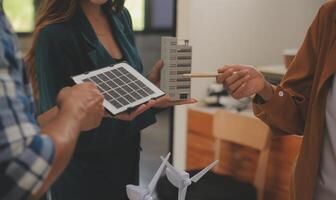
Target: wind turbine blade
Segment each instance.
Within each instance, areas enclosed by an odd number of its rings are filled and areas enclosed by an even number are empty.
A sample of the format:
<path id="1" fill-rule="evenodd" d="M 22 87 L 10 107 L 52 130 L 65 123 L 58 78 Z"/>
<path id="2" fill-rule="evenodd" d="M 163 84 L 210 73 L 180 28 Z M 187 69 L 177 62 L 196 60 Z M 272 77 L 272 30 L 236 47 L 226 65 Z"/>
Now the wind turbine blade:
<path id="1" fill-rule="evenodd" d="M 187 190 L 188 186 L 183 187 L 185 188 L 179 188 L 178 200 L 185 200 Z"/>
<path id="2" fill-rule="evenodd" d="M 167 161 L 166 166 L 172 170 L 176 175 L 177 176 L 179 176 L 180 172 L 173 166 L 168 162 Z M 161 155 L 161 159 L 163 162 L 164 159 Z"/>
<path id="3" fill-rule="evenodd" d="M 198 179 L 200 179 L 209 171 L 216 165 L 217 165 L 219 161 L 217 160 L 211 164 L 207 167 L 195 175 L 191 178 L 191 181 L 196 182 L 200 180 Z"/>
<path id="4" fill-rule="evenodd" d="M 166 157 L 163 161 L 160 167 L 152 179 L 148 187 L 148 188 L 150 192 L 150 194 L 152 194 L 161 175 L 163 170 L 164 170 L 165 165 L 166 167 L 166 163 L 167 163 L 170 156 L 170 153 L 168 153 L 168 155 Z"/>

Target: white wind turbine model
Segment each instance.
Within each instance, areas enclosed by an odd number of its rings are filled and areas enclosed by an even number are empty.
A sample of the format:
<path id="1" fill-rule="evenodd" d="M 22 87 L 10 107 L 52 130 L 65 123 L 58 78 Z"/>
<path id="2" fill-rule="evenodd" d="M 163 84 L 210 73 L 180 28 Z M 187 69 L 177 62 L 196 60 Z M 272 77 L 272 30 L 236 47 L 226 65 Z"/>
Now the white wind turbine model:
<path id="1" fill-rule="evenodd" d="M 195 175 L 191 178 L 190 177 L 189 173 L 177 169 L 168 162 L 166 164 L 167 166 L 166 171 L 166 175 L 171 184 L 178 188 L 179 189 L 178 196 L 178 200 L 185 200 L 187 189 L 194 181 L 195 183 L 200 180 L 203 176 L 215 166 L 217 165 L 219 161 L 217 160 L 211 164 L 207 167 Z M 165 158 L 161 157 L 162 161 Z"/>
<path id="2" fill-rule="evenodd" d="M 131 185 L 127 185 L 126 187 L 127 195 L 130 200 L 153 200 L 153 199 L 152 195 L 159 179 L 165 167 L 166 163 L 168 163 L 168 160 L 170 156 L 170 152 L 165 158 L 161 157 L 163 161 L 160 167 L 152 179 L 150 183 L 147 188 L 141 187 L 142 186 Z"/>

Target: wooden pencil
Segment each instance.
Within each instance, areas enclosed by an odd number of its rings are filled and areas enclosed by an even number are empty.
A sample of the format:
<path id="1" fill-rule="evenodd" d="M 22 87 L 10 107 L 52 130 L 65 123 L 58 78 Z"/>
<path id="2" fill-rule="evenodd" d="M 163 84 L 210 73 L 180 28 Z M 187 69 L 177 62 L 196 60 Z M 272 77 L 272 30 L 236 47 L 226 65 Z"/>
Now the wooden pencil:
<path id="1" fill-rule="evenodd" d="M 183 74 L 183 77 L 194 78 L 208 78 L 217 77 L 219 74 L 216 72 L 199 72 L 197 73 Z"/>

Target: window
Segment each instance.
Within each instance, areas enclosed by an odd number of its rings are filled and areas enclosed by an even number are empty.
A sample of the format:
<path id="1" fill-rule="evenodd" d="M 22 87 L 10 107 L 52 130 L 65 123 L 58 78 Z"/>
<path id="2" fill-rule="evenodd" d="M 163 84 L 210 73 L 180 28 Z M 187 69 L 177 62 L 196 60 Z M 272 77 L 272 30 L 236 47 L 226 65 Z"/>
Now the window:
<path id="1" fill-rule="evenodd" d="M 175 8 L 176 0 L 125 0 L 125 6 L 129 11 L 132 17 L 133 25 L 134 30 L 140 32 L 158 32 L 156 31 L 172 32 L 175 27 Z"/>
<path id="2" fill-rule="evenodd" d="M 161 31 L 170 32 L 174 30 L 175 23 L 174 21 L 176 0 L 126 0 L 125 5 L 128 9 L 132 17 L 133 25 L 134 30 L 138 32 L 150 32 Z M 23 33 L 30 33 L 34 30 L 35 7 L 36 0 L 4 0 L 4 9 L 16 32 Z"/>
<path id="3" fill-rule="evenodd" d="M 143 31 L 145 28 L 145 0 L 126 0 L 125 2 L 125 6 L 129 11 L 132 17 L 133 25 L 133 29 L 136 31 Z"/>
<path id="4" fill-rule="evenodd" d="M 30 33 L 33 31 L 34 27 L 34 18 L 35 13 L 34 0 L 4 0 L 3 4 L 4 10 L 6 14 L 11 22 L 15 31 L 21 33 Z"/>
<path id="5" fill-rule="evenodd" d="M 173 0 L 151 0 L 150 3 L 150 7 L 149 16 L 150 14 L 149 22 L 149 26 L 150 26 L 152 30 L 169 30 L 173 28 L 174 26 L 174 14 L 175 16 L 174 5 L 175 1 Z"/>

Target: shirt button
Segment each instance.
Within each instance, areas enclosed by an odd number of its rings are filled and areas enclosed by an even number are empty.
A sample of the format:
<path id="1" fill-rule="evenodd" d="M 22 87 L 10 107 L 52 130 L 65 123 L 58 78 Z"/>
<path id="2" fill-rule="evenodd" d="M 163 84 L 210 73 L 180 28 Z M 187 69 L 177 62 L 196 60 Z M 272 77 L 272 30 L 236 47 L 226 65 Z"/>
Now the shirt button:
<path id="1" fill-rule="evenodd" d="M 282 91 L 280 91 L 279 94 L 280 97 L 283 97 L 284 96 L 284 92 Z"/>

